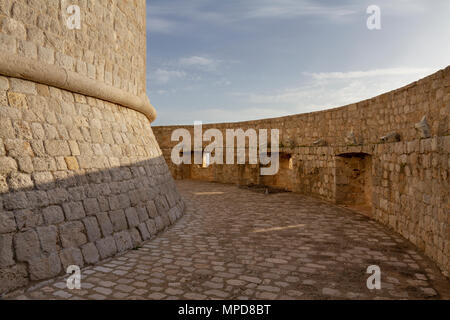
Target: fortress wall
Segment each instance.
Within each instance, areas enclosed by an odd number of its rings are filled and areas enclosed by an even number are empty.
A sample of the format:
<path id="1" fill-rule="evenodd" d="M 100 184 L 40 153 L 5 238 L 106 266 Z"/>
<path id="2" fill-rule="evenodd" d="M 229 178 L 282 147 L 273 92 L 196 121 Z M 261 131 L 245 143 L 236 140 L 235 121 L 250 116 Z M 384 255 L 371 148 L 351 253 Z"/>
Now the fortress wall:
<path id="1" fill-rule="evenodd" d="M 145 93 L 146 73 L 146 25 L 145 0 L 119 1 L 98 0 L 94 1 L 82 0 L 59 0 L 55 1 L 37 0 L 30 1 L 20 0 L 2 0 L 0 4 L 0 48 L 7 52 L 57 66 L 123 90 L 139 96 Z M 79 5 L 81 14 L 81 30 L 70 30 L 66 24 L 69 14 L 64 10 L 70 5 Z"/>
<path id="2" fill-rule="evenodd" d="M 173 176 L 178 179 L 188 178 L 245 185 L 258 184 L 311 195 L 355 209 L 387 225 L 411 241 L 437 263 L 445 275 L 450 276 L 449 256 L 450 252 L 450 230 L 449 226 L 450 200 L 449 168 L 450 164 L 450 67 L 407 86 L 365 101 L 334 109 L 317 112 L 264 120 L 203 125 L 203 132 L 209 128 L 217 128 L 223 132 L 224 140 L 226 129 L 268 129 L 275 128 L 280 130 L 281 169 L 275 177 L 263 177 L 259 175 L 259 165 L 212 165 L 206 169 L 199 165 L 175 165 L 170 161 L 171 148 L 178 143 L 170 141 L 173 129 L 186 128 L 193 134 L 192 126 L 153 127 L 154 131 Z M 414 126 L 426 114 L 431 130 L 431 138 L 421 139 Z M 400 135 L 400 141 L 382 142 L 379 138 L 394 131 Z M 352 129 L 356 137 L 357 144 L 346 142 L 345 138 Z M 322 138 L 325 146 L 315 146 L 314 142 Z M 204 141 L 203 146 L 210 144 Z"/>
<path id="3" fill-rule="evenodd" d="M 54 85 L 21 79 L 27 75 L 9 76 L 21 66 L 9 65 L 0 71 L 0 295 L 37 281 L 65 274 L 69 265 L 85 266 L 137 247 L 173 223 L 183 214 L 184 206 L 153 134 L 148 115 L 136 111 L 91 95 L 79 94 L 76 87 L 71 90 L 70 83 L 56 81 Z M 38 73 L 54 63 L 65 74 L 84 81 L 88 78 L 95 81 L 90 83 L 119 96 L 136 97 L 145 92 L 145 1 L 69 1 L 80 6 L 82 14 L 82 29 L 70 31 L 64 27 L 60 2 L 43 0 L 25 1 L 1 0 L 0 5 L 0 60 L 8 55 L 32 60 L 42 67 L 37 69 L 38 79 L 47 79 Z M 66 83 L 65 90 L 56 86 Z"/>

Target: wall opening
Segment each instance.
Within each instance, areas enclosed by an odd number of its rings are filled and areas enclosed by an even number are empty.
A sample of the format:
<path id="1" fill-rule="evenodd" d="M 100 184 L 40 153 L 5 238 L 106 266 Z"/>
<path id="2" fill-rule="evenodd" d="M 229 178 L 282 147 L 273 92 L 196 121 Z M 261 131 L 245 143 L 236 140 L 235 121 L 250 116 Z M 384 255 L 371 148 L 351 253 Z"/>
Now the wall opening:
<path id="1" fill-rule="evenodd" d="M 261 184 L 272 187 L 289 191 L 293 191 L 293 182 L 295 177 L 293 161 L 292 155 L 287 153 L 281 152 L 279 155 L 279 169 L 277 174 L 270 176 L 260 176 Z"/>
<path id="2" fill-rule="evenodd" d="M 372 164 L 372 160 L 370 154 L 360 153 L 344 153 L 346 154 L 341 154 L 336 157 L 336 203 L 344 205 L 369 215 L 371 214 L 372 204 L 372 176 L 371 172 Z"/>

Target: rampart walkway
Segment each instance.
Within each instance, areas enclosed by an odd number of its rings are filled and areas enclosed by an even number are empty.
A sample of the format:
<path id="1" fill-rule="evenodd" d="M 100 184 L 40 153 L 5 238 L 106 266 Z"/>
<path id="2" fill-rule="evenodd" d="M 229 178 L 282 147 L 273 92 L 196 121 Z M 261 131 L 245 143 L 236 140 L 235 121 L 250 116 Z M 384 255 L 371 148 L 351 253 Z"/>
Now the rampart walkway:
<path id="1" fill-rule="evenodd" d="M 359 214 L 301 195 L 288 193 L 264 194 L 230 185 L 190 181 L 178 181 L 178 186 L 186 201 L 188 209 L 184 217 L 171 228 L 143 246 L 97 266 L 83 269 L 82 290 L 67 290 L 65 281 L 61 279 L 42 284 L 16 298 L 53 299 L 292 299 L 388 299 L 449 298 L 450 282 L 441 275 L 433 264 L 404 239 L 377 223 Z M 381 269 L 381 290 L 369 290 L 366 286 L 367 275 L 366 270 L 369 265 L 378 265 Z"/>

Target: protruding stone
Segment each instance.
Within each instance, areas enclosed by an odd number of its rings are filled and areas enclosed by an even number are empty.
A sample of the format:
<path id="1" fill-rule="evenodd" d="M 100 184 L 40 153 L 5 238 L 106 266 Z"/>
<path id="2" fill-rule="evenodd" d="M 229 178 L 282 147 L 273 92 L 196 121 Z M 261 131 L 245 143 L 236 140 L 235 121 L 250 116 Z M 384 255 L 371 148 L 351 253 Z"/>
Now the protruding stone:
<path id="1" fill-rule="evenodd" d="M 345 140 L 346 144 L 350 145 L 354 145 L 358 144 L 356 137 L 353 131 L 353 130 L 351 131 L 346 135 Z"/>
<path id="2" fill-rule="evenodd" d="M 323 139 L 319 139 L 313 142 L 314 147 L 315 146 L 318 147 L 322 146 L 326 146 L 327 144 L 327 142 Z"/>
<path id="3" fill-rule="evenodd" d="M 426 116 L 423 116 L 423 117 L 420 122 L 419 122 L 415 124 L 415 128 L 419 134 L 419 137 L 424 139 L 432 137 L 431 136 L 431 131 L 429 125 L 428 125 Z"/>
<path id="4" fill-rule="evenodd" d="M 400 141 L 400 135 L 396 132 L 391 132 L 380 138 L 381 142 L 386 143 L 391 143 Z"/>

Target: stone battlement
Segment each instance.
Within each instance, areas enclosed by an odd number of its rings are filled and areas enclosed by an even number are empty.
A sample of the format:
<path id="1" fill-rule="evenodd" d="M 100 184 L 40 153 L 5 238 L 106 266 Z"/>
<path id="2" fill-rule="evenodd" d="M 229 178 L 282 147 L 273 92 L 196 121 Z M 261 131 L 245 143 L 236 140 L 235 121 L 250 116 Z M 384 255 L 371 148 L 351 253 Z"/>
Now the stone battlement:
<path id="1" fill-rule="evenodd" d="M 275 176 L 260 176 L 259 164 L 212 165 L 206 168 L 201 165 L 191 164 L 174 165 L 171 160 L 171 150 L 179 141 L 171 141 L 171 132 L 178 128 L 187 128 L 193 136 L 193 125 L 153 127 L 157 139 L 172 173 L 176 179 L 193 179 L 250 185 L 262 185 L 310 195 L 355 209 L 394 229 L 422 250 L 437 263 L 445 275 L 449 276 L 450 231 L 448 222 L 450 195 L 449 169 L 450 163 L 450 67 L 404 87 L 361 102 L 338 108 L 316 112 L 270 119 L 232 123 L 203 124 L 203 131 L 213 128 L 220 130 L 225 138 L 227 129 L 280 129 L 280 170 Z M 425 116 L 427 130 L 423 130 L 421 120 Z M 210 143 L 204 141 L 203 148 Z"/>

